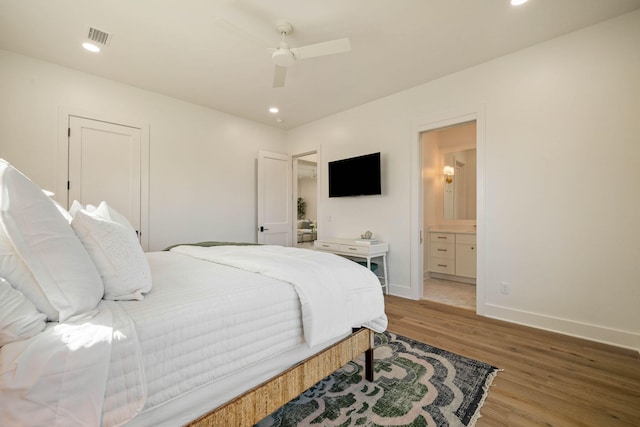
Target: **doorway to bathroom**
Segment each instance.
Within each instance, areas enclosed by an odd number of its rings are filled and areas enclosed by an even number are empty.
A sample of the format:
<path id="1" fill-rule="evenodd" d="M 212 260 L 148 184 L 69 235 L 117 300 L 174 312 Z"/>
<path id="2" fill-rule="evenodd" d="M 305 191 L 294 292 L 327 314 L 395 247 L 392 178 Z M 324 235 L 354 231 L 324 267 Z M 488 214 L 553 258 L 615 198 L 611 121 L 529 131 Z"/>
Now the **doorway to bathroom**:
<path id="1" fill-rule="evenodd" d="M 317 240 L 318 197 L 318 153 L 315 151 L 293 156 L 293 191 L 295 202 L 295 219 L 296 229 L 294 235 L 294 246 L 313 249 L 315 240 Z"/>
<path id="2" fill-rule="evenodd" d="M 476 120 L 471 120 L 421 132 L 420 136 L 422 157 L 423 219 L 423 299 L 476 311 L 476 277 L 477 253 L 476 238 L 477 200 L 477 161 Z"/>

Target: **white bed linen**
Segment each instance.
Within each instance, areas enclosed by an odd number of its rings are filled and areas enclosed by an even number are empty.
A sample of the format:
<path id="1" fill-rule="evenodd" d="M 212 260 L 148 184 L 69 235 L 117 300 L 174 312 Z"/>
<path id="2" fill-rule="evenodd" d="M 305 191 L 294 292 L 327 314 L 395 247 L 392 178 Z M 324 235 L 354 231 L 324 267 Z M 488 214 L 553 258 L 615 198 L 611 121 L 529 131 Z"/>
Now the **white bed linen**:
<path id="1" fill-rule="evenodd" d="M 384 310 L 383 295 L 379 280 L 370 270 L 342 257 L 333 254 L 298 248 L 266 245 L 254 246 L 219 246 L 207 247 L 182 245 L 170 250 L 212 262 L 237 268 L 280 280 L 292 284 L 295 288 L 300 299 L 305 340 L 309 346 L 314 346 L 342 334 L 349 332 L 353 326 L 365 325 L 377 332 L 386 330 L 387 320 Z"/>
<path id="2" fill-rule="evenodd" d="M 297 295 L 290 285 L 270 278 L 168 252 L 147 253 L 153 276 L 153 290 L 140 302 L 109 302 L 108 306 L 117 305 L 133 319 L 142 355 L 147 387 L 145 409 L 160 405 L 188 391 L 224 377 L 248 365 L 281 353 L 300 344 L 302 340 L 301 316 Z M 110 408 L 106 407 L 105 414 L 109 414 Z"/>
<path id="3" fill-rule="evenodd" d="M 258 382 L 315 352 L 303 343 L 302 315 L 299 294 L 293 286 L 280 280 L 212 262 L 207 262 L 175 252 L 146 253 L 153 276 L 153 289 L 143 301 L 102 301 L 93 317 L 84 322 L 53 324 L 42 333 L 26 341 L 11 344 L 0 349 L 0 391 L 2 395 L 0 410 L 0 425 L 98 425 L 97 418 L 106 426 L 120 425 L 128 421 L 149 420 L 154 414 L 162 414 L 164 408 L 181 408 L 193 419 L 238 394 L 257 383 L 246 381 L 255 371 Z M 354 324 L 360 321 L 361 311 L 351 309 L 358 297 L 346 293 L 348 313 L 355 315 L 347 323 Z M 42 399 L 43 405 L 21 399 L 26 394 Z M 378 330 L 387 324 L 383 314 L 376 318 Z"/>
<path id="4" fill-rule="evenodd" d="M 154 288 L 143 301 L 101 301 L 98 313 L 82 322 L 55 323 L 32 339 L 4 346 L 0 352 L 0 425 L 116 426 L 124 423 L 140 412 L 163 404 L 236 371 L 300 345 L 303 339 L 300 309 L 297 294 L 290 285 L 270 278 L 168 252 L 147 253 L 153 276 Z M 80 404 L 78 399 L 91 401 L 92 405 Z"/>
<path id="5" fill-rule="evenodd" d="M 302 361 L 310 357 L 347 336 L 337 338 L 310 349 L 306 344 L 300 344 L 292 349 L 265 360 L 253 364 L 221 379 L 202 386 L 186 393 L 161 405 L 146 409 L 123 426 L 128 427 L 172 427 L 185 425 L 251 389 L 276 376 Z"/>
<path id="6" fill-rule="evenodd" d="M 99 309 L 83 316 L 60 323 L 52 323 L 41 333 L 27 340 L 15 342 L 2 347 L 0 353 L 0 426 L 29 426 L 33 425 L 62 426 L 99 425 L 109 364 L 112 353 L 112 312 L 108 309 Z"/>

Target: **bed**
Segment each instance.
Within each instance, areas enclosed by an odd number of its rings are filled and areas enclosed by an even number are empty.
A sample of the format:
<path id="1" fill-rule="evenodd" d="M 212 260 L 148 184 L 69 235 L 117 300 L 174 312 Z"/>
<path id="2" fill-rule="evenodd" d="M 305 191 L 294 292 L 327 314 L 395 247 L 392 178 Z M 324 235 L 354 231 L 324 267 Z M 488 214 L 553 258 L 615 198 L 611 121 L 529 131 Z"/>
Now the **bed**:
<path id="1" fill-rule="evenodd" d="M 383 294 L 377 278 L 365 268 L 340 257 L 311 250 L 264 245 L 178 245 L 167 251 L 143 253 L 128 221 L 104 202 L 97 206 L 74 206 L 67 212 L 6 161 L 0 163 L 0 425 L 102 425 L 106 426 L 183 425 L 252 425 L 362 352 L 367 352 L 367 376 L 372 377 L 372 332 L 386 329 Z"/>

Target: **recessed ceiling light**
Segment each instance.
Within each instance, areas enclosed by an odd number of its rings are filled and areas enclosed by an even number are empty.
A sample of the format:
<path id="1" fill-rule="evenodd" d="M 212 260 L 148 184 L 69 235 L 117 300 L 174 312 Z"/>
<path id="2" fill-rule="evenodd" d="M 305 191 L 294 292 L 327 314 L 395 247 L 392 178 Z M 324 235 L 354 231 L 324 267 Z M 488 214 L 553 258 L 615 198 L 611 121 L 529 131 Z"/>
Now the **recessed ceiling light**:
<path id="1" fill-rule="evenodd" d="M 529 0 L 511 0 L 511 5 L 516 6 L 518 6 L 523 4 L 527 2 Z"/>
<path id="2" fill-rule="evenodd" d="M 86 42 L 82 44 L 83 48 L 91 52 L 98 53 L 96 52 L 100 52 L 100 48 L 96 45 L 88 42 Z"/>
<path id="3" fill-rule="evenodd" d="M 270 107 L 269 110 L 270 113 L 275 114 L 279 112 L 279 109 L 276 107 Z"/>

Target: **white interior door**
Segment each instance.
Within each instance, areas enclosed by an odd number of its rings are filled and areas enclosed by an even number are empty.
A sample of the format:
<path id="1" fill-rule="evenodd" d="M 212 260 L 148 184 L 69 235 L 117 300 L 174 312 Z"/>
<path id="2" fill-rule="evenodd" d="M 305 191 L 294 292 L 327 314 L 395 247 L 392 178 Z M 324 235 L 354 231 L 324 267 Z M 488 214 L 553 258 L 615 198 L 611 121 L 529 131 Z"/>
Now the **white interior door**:
<path id="1" fill-rule="evenodd" d="M 291 156 L 283 154 L 260 151 L 258 158 L 258 243 L 288 246 L 292 246 L 292 165 Z"/>
<path id="2" fill-rule="evenodd" d="M 141 130 L 137 128 L 74 116 L 69 116 L 69 127 L 68 203 L 77 200 L 84 205 L 89 204 L 98 205 L 102 200 L 127 217 L 140 236 L 141 224 Z"/>

